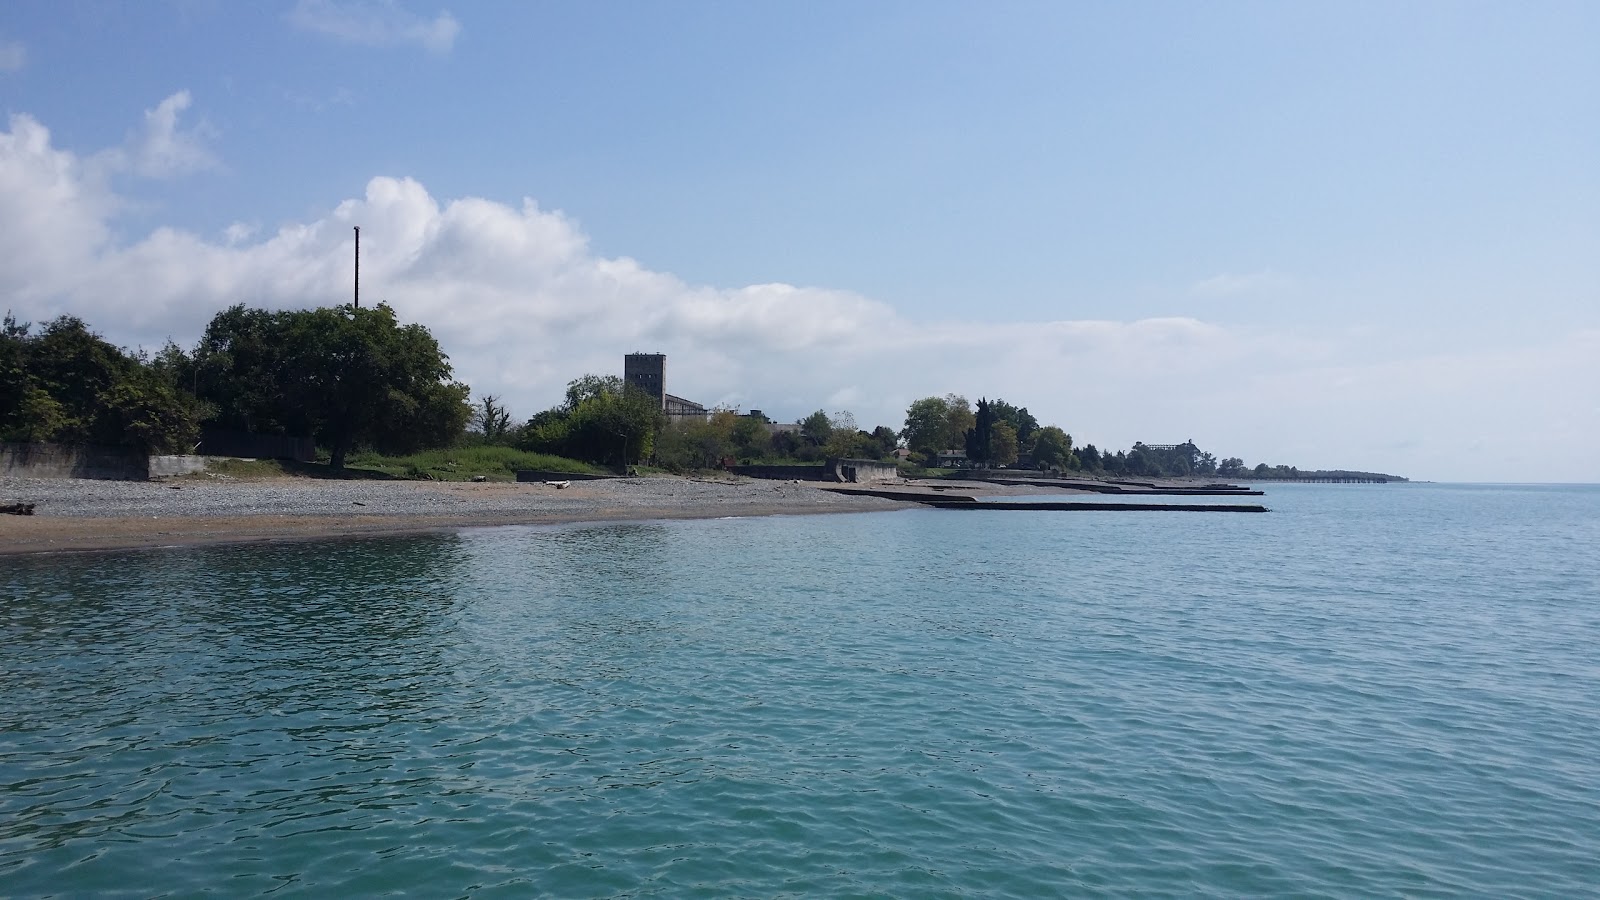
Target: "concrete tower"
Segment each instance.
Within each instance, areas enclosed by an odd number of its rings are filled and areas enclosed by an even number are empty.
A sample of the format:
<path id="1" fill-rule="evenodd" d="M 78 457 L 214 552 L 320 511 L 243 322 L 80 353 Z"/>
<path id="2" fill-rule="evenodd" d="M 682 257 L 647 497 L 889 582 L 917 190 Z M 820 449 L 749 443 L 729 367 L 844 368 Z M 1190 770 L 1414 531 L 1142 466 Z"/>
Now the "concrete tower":
<path id="1" fill-rule="evenodd" d="M 654 397 L 661 408 L 665 409 L 665 354 L 634 353 L 625 355 L 624 380 Z"/>

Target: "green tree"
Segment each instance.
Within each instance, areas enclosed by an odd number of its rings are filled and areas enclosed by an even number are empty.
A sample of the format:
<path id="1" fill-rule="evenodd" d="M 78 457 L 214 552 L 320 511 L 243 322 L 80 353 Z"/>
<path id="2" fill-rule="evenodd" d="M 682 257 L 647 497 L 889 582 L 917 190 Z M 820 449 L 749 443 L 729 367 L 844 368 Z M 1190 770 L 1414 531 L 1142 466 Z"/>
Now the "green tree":
<path id="1" fill-rule="evenodd" d="M 976 417 L 973 409 L 965 397 L 954 393 L 948 394 L 944 398 L 947 410 L 947 422 L 944 445 L 939 448 L 941 450 L 961 448 L 967 432 L 976 426 Z"/>
<path id="2" fill-rule="evenodd" d="M 718 410 L 706 419 L 692 418 L 669 425 L 661 434 L 656 449 L 656 460 L 663 467 L 677 472 L 717 468 L 724 458 L 735 455 L 734 434 L 739 417 L 729 410 Z"/>
<path id="3" fill-rule="evenodd" d="M 735 455 L 742 459 L 750 460 L 762 458 L 772 450 L 771 435 L 765 417 L 757 418 L 753 416 L 739 416 L 733 426 L 731 437 Z"/>
<path id="4" fill-rule="evenodd" d="M 575 411 L 585 400 L 597 398 L 607 394 L 614 395 L 622 395 L 628 385 L 621 376 L 586 374 L 568 383 L 566 390 L 564 410 L 569 413 Z"/>
<path id="5" fill-rule="evenodd" d="M 905 424 L 899 435 L 909 450 L 922 462 L 930 464 L 940 451 L 963 447 L 966 433 L 975 426 L 975 418 L 972 409 L 965 397 L 953 393 L 940 397 L 927 397 L 913 402 L 908 409 Z"/>
<path id="6" fill-rule="evenodd" d="M 996 421 L 991 404 L 985 399 L 979 399 L 973 425 L 965 433 L 965 448 L 968 459 L 975 466 L 982 466 L 991 463 L 993 427 Z"/>
<path id="7" fill-rule="evenodd" d="M 29 323 L 19 323 L 9 310 L 0 322 L 0 440 L 36 441 L 32 433 L 38 414 L 33 408 L 37 401 L 30 397 L 30 391 L 38 390 L 42 398 L 49 399 L 47 394 L 30 384 L 27 369 Z"/>
<path id="8" fill-rule="evenodd" d="M 665 418 L 655 398 L 618 378 L 612 379 L 590 375 L 572 382 L 568 390 L 568 401 L 577 400 L 577 405 L 564 415 L 565 437 L 564 454 L 583 460 L 622 467 L 637 463 L 654 453 L 656 435 L 662 430 Z"/>
<path id="9" fill-rule="evenodd" d="M 1003 421 L 1009 424 L 1015 431 L 1019 449 L 1025 451 L 1031 449 L 1032 443 L 1039 426 L 1037 419 L 1024 407 L 1018 407 L 998 398 L 990 404 L 997 421 Z"/>
<path id="10" fill-rule="evenodd" d="M 0 400 L 0 437 L 17 440 L 129 446 L 145 452 L 185 452 L 192 448 L 198 432 L 197 407 L 192 398 L 172 387 L 157 370 L 95 335 L 81 319 L 65 315 L 47 324 L 38 336 L 28 336 L 29 326 L 19 324 L 8 314 L 0 328 L 0 381 L 5 399 Z"/>
<path id="11" fill-rule="evenodd" d="M 1039 428 L 1036 434 L 1032 454 L 1034 466 L 1040 469 L 1057 469 L 1068 468 L 1073 452 L 1072 438 L 1062 429 L 1053 425 Z M 1084 448 L 1090 450 L 1093 446 Z"/>
<path id="12" fill-rule="evenodd" d="M 886 426 L 879 425 L 875 428 L 871 434 L 875 452 L 872 454 L 872 458 L 883 459 L 890 457 L 899 446 L 899 439 L 895 432 Z"/>
<path id="13" fill-rule="evenodd" d="M 800 430 L 802 437 L 815 446 L 822 446 L 827 444 L 832 437 L 834 428 L 832 421 L 824 410 L 819 409 L 800 421 Z"/>
<path id="14" fill-rule="evenodd" d="M 988 461 L 994 466 L 1010 466 L 1016 463 L 1018 456 L 1018 441 L 1016 429 L 1004 419 L 995 421 L 991 430 Z"/>
<path id="15" fill-rule="evenodd" d="M 950 421 L 949 405 L 943 397 L 928 397 L 914 401 L 907 409 L 904 426 L 898 435 L 913 453 L 926 457 L 948 448 L 948 432 Z"/>
<path id="16" fill-rule="evenodd" d="M 342 470 L 347 454 L 358 446 L 369 446 L 384 453 L 407 453 L 450 444 L 463 429 L 471 414 L 467 386 L 450 380 L 452 369 L 432 335 L 422 325 L 400 325 L 391 307 L 380 303 L 374 307 L 338 306 L 291 314 L 286 331 L 291 403 L 305 410 L 321 443 L 329 449 L 333 469 Z"/>
<path id="17" fill-rule="evenodd" d="M 407 453 L 450 444 L 462 431 L 471 416 L 467 386 L 454 381 L 448 358 L 424 326 L 400 324 L 389 305 L 372 307 L 345 306 L 274 312 L 233 307 L 214 318 L 196 352 L 197 381 L 202 397 L 216 405 L 219 423 L 265 433 L 312 434 L 330 452 L 332 468 L 342 469 L 348 453 L 359 446 L 387 453 Z"/>
<path id="18" fill-rule="evenodd" d="M 1103 470 L 1102 455 L 1096 446 L 1092 444 L 1085 444 L 1076 454 L 1083 469 L 1092 472 Z"/>
<path id="19" fill-rule="evenodd" d="M 295 311 L 268 311 L 236 304 L 213 317 L 194 352 L 194 393 L 214 406 L 215 414 L 211 421 L 218 426 L 254 433 L 310 436 L 314 428 L 308 413 L 289 394 L 294 376 L 286 333 Z"/>

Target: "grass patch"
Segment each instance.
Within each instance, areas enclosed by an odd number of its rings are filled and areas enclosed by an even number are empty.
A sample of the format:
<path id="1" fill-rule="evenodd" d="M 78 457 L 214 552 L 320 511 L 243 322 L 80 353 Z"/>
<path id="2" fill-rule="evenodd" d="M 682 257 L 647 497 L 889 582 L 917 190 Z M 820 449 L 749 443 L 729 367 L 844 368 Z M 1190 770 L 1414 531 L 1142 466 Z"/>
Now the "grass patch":
<path id="1" fill-rule="evenodd" d="M 606 474 L 606 470 L 580 461 L 552 455 L 528 452 L 505 446 L 486 445 L 426 451 L 406 456 L 388 457 L 373 453 L 352 454 L 347 461 L 347 468 L 375 472 L 395 478 L 452 481 L 465 481 L 481 475 L 492 481 L 514 481 L 517 469 L 529 469 L 578 474 Z"/>
<path id="2" fill-rule="evenodd" d="M 289 460 L 220 458 L 209 461 L 205 472 L 182 476 L 191 479 L 202 479 L 218 476 L 244 480 L 285 477 L 300 477 L 348 480 L 392 480 L 398 476 L 383 471 L 349 468 L 342 472 L 334 472 L 326 462 L 301 462 Z"/>
<path id="3" fill-rule="evenodd" d="M 479 474 L 492 481 L 514 481 L 517 469 L 531 469 L 579 474 L 606 474 L 606 470 L 575 460 L 551 455 L 526 452 L 503 446 L 480 446 L 421 452 L 407 456 L 391 457 L 369 452 L 350 454 L 344 472 L 336 472 L 325 462 L 303 462 L 268 459 L 215 459 L 210 461 L 205 472 L 181 477 L 195 479 L 219 476 L 244 480 L 286 477 L 300 477 L 351 480 L 417 480 L 468 481 Z"/>

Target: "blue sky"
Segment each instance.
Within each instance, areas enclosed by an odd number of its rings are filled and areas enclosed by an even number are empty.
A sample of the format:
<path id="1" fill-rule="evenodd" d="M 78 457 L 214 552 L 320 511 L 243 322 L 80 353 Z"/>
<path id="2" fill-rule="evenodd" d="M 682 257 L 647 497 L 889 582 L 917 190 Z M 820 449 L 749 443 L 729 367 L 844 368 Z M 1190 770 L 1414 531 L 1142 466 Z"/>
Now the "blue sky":
<path id="1" fill-rule="evenodd" d="M 794 419 L 820 407 L 896 428 L 910 399 L 949 392 L 1004 397 L 1100 446 L 1184 440 L 1253 462 L 1370 468 L 1441 480 L 1600 480 L 1600 20 L 1594 3 L 1472 4 L 681 3 L 171 2 L 12 2 L 0 11 L 0 302 L 31 321 L 71 311 L 120 344 L 190 343 L 225 305 L 308 306 L 347 299 L 350 224 L 363 226 L 363 293 L 434 329 L 466 381 L 526 415 L 555 402 L 568 378 L 616 368 L 629 350 L 667 351 L 672 392 Z"/>

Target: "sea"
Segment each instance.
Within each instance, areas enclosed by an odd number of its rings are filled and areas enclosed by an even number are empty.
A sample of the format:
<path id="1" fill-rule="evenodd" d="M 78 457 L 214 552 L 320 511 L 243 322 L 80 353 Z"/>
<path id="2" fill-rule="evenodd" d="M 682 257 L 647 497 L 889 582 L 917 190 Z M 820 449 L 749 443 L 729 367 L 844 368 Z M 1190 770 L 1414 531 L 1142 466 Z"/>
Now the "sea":
<path id="1" fill-rule="evenodd" d="M 1575 897 L 1600 895 L 1600 486 L 1269 485 L 1266 514 L 948 510 L 480 529 L 413 537 L 0 558 L 0 897 L 785 897 Z"/>

